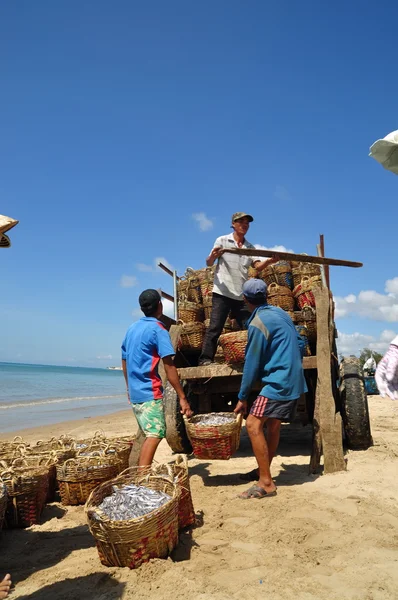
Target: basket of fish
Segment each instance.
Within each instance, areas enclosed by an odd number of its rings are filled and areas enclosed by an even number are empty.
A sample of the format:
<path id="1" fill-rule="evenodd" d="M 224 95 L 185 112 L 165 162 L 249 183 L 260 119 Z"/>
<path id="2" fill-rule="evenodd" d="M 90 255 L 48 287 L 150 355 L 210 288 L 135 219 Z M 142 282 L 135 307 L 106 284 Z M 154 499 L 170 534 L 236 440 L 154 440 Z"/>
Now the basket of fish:
<path id="1" fill-rule="evenodd" d="M 186 430 L 192 446 L 195 457 L 199 459 L 213 459 L 226 460 L 230 459 L 239 447 L 242 421 L 242 415 L 226 412 L 195 415 L 189 418 L 184 416 Z"/>
<path id="2" fill-rule="evenodd" d="M 178 525 L 180 529 L 182 529 L 192 525 L 195 523 L 195 515 L 191 492 L 189 478 L 187 455 L 177 455 L 174 462 L 165 464 L 159 464 L 154 462 L 151 468 L 154 474 L 161 475 L 169 478 L 177 484 L 180 489 L 180 494 L 178 506 Z"/>
<path id="3" fill-rule="evenodd" d="M 103 565 L 123 567 L 134 569 L 153 558 L 166 558 L 178 543 L 178 507 L 180 492 L 178 485 L 167 476 L 157 475 L 134 468 L 127 469 L 116 478 L 100 485 L 92 492 L 86 503 L 85 510 L 90 531 L 95 540 L 100 560 Z"/>
<path id="4" fill-rule="evenodd" d="M 62 464 L 57 466 L 57 476 L 62 505 L 75 505 L 84 504 L 92 491 L 96 487 L 103 482 L 111 479 L 119 474 L 121 470 L 121 462 L 116 455 L 106 455 L 100 452 L 94 453 L 88 456 L 77 456 L 76 458 L 67 460 Z"/>

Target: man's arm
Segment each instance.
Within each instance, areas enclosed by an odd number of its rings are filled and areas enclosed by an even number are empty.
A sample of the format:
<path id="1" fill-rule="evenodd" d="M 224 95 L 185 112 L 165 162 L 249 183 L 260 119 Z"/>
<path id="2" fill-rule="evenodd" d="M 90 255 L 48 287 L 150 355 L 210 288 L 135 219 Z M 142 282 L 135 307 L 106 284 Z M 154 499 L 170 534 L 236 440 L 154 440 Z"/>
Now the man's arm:
<path id="1" fill-rule="evenodd" d="M 305 341 L 301 335 L 296 330 L 297 334 L 297 339 L 299 347 L 301 358 L 302 358 L 305 356 L 306 352 L 306 345 Z"/>
<path id="2" fill-rule="evenodd" d="M 122 368 L 125 381 L 126 385 L 128 399 L 130 400 L 129 392 L 128 379 L 127 367 L 126 358 L 126 339 L 125 339 L 122 344 L 121 351 L 122 349 Z"/>
<path id="3" fill-rule="evenodd" d="M 179 399 L 181 411 L 181 413 L 189 417 L 193 415 L 193 411 L 191 409 L 184 392 L 179 379 L 178 373 L 173 361 L 173 356 L 167 356 L 163 358 L 163 363 L 165 370 L 167 378 L 170 383 L 175 390 Z"/>
<path id="4" fill-rule="evenodd" d="M 221 238 L 217 238 L 215 242 L 212 250 L 208 257 L 206 259 L 206 265 L 210 267 L 211 265 L 212 267 L 214 263 L 221 255 L 221 251 L 223 247 L 222 243 Z"/>
<path id="5" fill-rule="evenodd" d="M 267 260 L 261 261 L 259 260 L 254 258 L 252 265 L 258 272 L 262 271 L 266 267 L 279 261 L 278 257 L 274 256 L 274 257 L 266 259 Z"/>

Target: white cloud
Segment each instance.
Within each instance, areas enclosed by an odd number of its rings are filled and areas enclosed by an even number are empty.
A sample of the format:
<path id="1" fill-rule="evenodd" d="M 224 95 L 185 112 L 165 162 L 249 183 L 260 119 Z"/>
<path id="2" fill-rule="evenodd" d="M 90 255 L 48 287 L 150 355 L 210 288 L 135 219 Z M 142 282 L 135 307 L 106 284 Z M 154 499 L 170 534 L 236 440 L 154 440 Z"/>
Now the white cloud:
<path id="1" fill-rule="evenodd" d="M 289 202 L 293 199 L 292 198 L 289 192 L 285 187 L 281 185 L 277 185 L 274 192 L 274 197 L 282 202 Z"/>
<path id="2" fill-rule="evenodd" d="M 124 288 L 129 288 L 134 287 L 137 283 L 137 279 L 135 276 L 129 275 L 122 275 L 120 282 L 120 286 Z"/>
<path id="3" fill-rule="evenodd" d="M 174 303 L 166 299 L 162 298 L 163 309 L 163 313 L 171 318 L 174 318 Z M 144 315 L 140 308 L 139 307 L 132 309 L 131 315 L 136 319 L 138 319 L 144 316 Z M 159 292 L 160 294 L 160 290 L 158 290 Z"/>
<path id="4" fill-rule="evenodd" d="M 347 334 L 339 331 L 337 341 L 336 339 L 339 354 L 345 355 L 345 356 L 353 354 L 358 355 L 363 348 L 368 348 L 383 354 L 387 349 L 393 338 L 395 337 L 396 333 L 391 330 L 383 330 L 378 338 L 370 335 L 362 334 L 358 332 L 351 334 Z"/>
<path id="5" fill-rule="evenodd" d="M 144 315 L 139 307 L 132 309 L 131 315 L 135 318 L 138 319 L 144 316 Z"/>
<path id="6" fill-rule="evenodd" d="M 162 257 L 155 257 L 152 264 L 136 263 L 136 269 L 142 272 L 153 273 L 158 273 L 159 271 L 164 272 L 158 265 L 161 263 L 165 266 L 172 271 L 174 271 L 174 268 L 169 262 L 166 258 L 161 256 Z"/>
<path id="7" fill-rule="evenodd" d="M 393 279 L 387 280 L 385 286 L 386 294 L 380 294 L 379 292 L 372 290 L 361 291 L 357 296 L 353 294 L 343 297 L 334 297 L 336 307 L 335 318 L 342 318 L 353 315 L 378 321 L 394 322 L 398 322 L 398 276 Z"/>
<path id="8" fill-rule="evenodd" d="M 199 230 L 204 232 L 209 230 L 212 229 L 214 224 L 212 220 L 208 218 L 204 212 L 198 212 L 200 213 L 196 213 L 192 214 L 192 218 L 197 222 L 199 229 Z"/>
<path id="9" fill-rule="evenodd" d="M 254 244 L 255 248 L 257 249 L 264 250 L 268 250 L 277 252 L 281 252 L 294 253 L 294 250 L 291 249 L 287 249 L 285 246 L 281 245 L 276 245 L 272 247 L 268 247 L 258 244 Z"/>
<path id="10" fill-rule="evenodd" d="M 98 361 L 99 360 L 110 360 L 112 359 L 112 355 L 108 354 L 110 355 L 100 355 L 96 357 Z"/>

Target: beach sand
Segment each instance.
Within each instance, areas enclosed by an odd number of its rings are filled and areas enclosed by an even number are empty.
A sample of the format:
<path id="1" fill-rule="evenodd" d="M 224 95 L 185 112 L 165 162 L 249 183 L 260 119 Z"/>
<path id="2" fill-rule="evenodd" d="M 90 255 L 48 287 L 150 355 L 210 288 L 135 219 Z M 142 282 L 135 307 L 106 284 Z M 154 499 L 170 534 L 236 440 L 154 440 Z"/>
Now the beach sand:
<path id="1" fill-rule="evenodd" d="M 24 530 L 4 530 L 0 544 L 0 573 L 10 572 L 15 586 L 11 598 L 35 600 L 97 600 L 161 598 L 167 600 L 249 600 L 260 598 L 275 600 L 377 600 L 398 598 L 398 403 L 375 396 L 369 398 L 374 446 L 365 452 L 347 452 L 348 471 L 334 475 L 308 476 L 311 429 L 297 425 L 285 427 L 278 455 L 272 470 L 278 487 L 278 496 L 270 499 L 241 501 L 236 496 L 247 487 L 236 475 L 254 467 L 249 441 L 244 433 L 239 453 L 230 461 L 189 461 L 193 499 L 198 516 L 198 526 L 190 532 L 181 532 L 179 546 L 168 560 L 154 560 L 133 571 L 123 568 L 106 568 L 100 564 L 93 540 L 86 526 L 83 507 L 64 507 L 56 502 L 46 507 L 41 525 Z M 102 428 L 108 435 L 132 434 L 133 420 L 128 410 L 113 415 L 18 432 L 29 442 L 65 433 L 86 437 Z M 157 460 L 170 460 L 172 456 L 166 443 L 162 441 Z"/>

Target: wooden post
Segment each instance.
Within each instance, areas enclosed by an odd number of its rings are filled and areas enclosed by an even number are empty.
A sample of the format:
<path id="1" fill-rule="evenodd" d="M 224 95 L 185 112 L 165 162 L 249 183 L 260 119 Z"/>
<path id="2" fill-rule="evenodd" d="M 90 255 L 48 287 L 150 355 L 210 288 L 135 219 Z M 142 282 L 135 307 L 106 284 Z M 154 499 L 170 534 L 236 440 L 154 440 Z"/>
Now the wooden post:
<path id="1" fill-rule="evenodd" d="M 323 449 L 324 457 L 324 466 L 325 474 L 345 470 L 346 466 L 344 458 L 342 438 L 342 423 L 340 414 L 336 413 L 335 402 L 332 389 L 331 372 L 331 351 L 329 322 L 330 302 L 328 289 L 316 287 L 313 291 L 315 297 L 317 318 L 317 382 L 314 421 L 314 444 L 310 464 L 310 468 L 313 473 L 319 466 L 320 456 Z"/>

